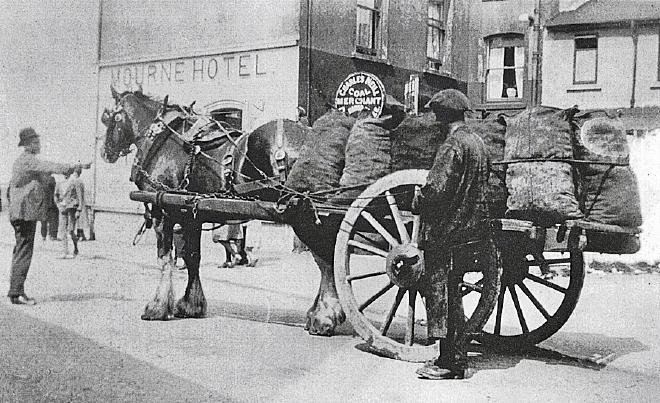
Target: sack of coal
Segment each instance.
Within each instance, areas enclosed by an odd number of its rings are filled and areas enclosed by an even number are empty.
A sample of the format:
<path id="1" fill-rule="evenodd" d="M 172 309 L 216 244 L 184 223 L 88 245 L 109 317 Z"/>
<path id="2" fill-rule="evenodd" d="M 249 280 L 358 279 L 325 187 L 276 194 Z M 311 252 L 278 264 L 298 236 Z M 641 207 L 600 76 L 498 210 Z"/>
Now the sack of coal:
<path id="1" fill-rule="evenodd" d="M 366 117 L 357 120 L 352 128 L 346 145 L 345 166 L 339 182 L 340 187 L 349 187 L 359 185 L 367 185 L 390 173 L 391 158 L 390 153 L 391 148 L 390 131 L 384 127 L 386 121 L 389 117 L 374 118 Z M 335 201 L 349 204 L 363 191 L 365 187 L 357 187 L 353 189 L 349 189 L 342 192 Z"/>
<path id="2" fill-rule="evenodd" d="M 583 177 L 585 200 L 584 210 L 586 219 L 593 222 L 626 227 L 638 227 L 642 225 L 642 218 L 638 185 L 634 172 L 629 166 L 608 165 L 605 163 L 618 164 L 629 164 L 629 149 L 624 127 L 619 119 L 606 116 L 597 116 L 581 123 L 576 150 L 576 158 L 595 162 L 585 166 Z"/>
<path id="3" fill-rule="evenodd" d="M 286 186 L 302 192 L 307 191 L 312 192 L 337 188 L 344 169 L 345 161 L 346 146 L 349 134 L 356 120 L 335 109 L 332 109 L 315 121 L 308 136 L 298 159 L 293 166 L 286 182 Z"/>
<path id="4" fill-rule="evenodd" d="M 572 159 L 574 155 L 573 150 L 573 128 L 571 123 L 572 117 L 577 110 L 573 109 L 564 110 L 543 106 L 539 106 L 524 111 L 506 120 L 507 125 L 505 139 L 505 160 L 541 158 L 556 159 Z"/>
<path id="5" fill-rule="evenodd" d="M 535 107 L 524 111 L 511 118 L 506 119 L 505 147 L 504 160 L 524 160 L 521 162 L 509 163 L 506 173 L 506 180 L 508 195 L 506 217 L 530 220 L 540 225 L 553 225 L 564 221 L 583 217 L 576 195 L 573 165 L 555 160 L 572 160 L 574 156 L 574 127 L 573 118 L 578 109 L 573 108 L 564 110 L 547 107 Z"/>
<path id="6" fill-rule="evenodd" d="M 579 134 L 576 138 L 577 142 L 575 152 L 576 159 L 594 161 L 603 163 L 608 162 L 617 164 L 627 164 L 629 161 L 629 148 L 624 127 L 620 119 L 601 116 L 584 121 L 579 130 Z"/>
<path id="7" fill-rule="evenodd" d="M 575 196 L 575 188 L 572 177 L 572 167 L 569 163 L 557 162 L 523 162 L 509 165 L 506 175 L 506 183 L 509 194 L 507 201 L 507 208 L 506 217 L 533 221 L 539 225 L 548 226 L 568 220 L 582 218 L 584 214 L 580 211 L 578 202 Z"/>
<path id="8" fill-rule="evenodd" d="M 628 166 L 600 166 L 591 166 L 584 179 L 586 193 L 585 216 L 587 220 L 599 223 L 634 228 L 642 225 L 642 218 L 639 191 L 637 180 L 633 170 Z"/>
<path id="9" fill-rule="evenodd" d="M 465 121 L 468 128 L 482 139 L 486 147 L 491 163 L 491 167 L 486 192 L 486 196 L 489 207 L 490 218 L 503 218 L 507 208 L 507 201 L 508 193 L 506 185 L 506 170 L 504 165 L 496 164 L 492 163 L 504 160 L 506 123 L 504 119 L 500 117 L 480 119 L 469 119 Z"/>
<path id="10" fill-rule="evenodd" d="M 447 129 L 437 122 L 433 113 L 427 113 L 417 116 L 408 116 L 390 133 L 391 143 L 391 170 L 395 171 L 409 169 L 430 169 L 433 164 L 436 152 L 438 147 L 445 139 L 447 135 Z"/>

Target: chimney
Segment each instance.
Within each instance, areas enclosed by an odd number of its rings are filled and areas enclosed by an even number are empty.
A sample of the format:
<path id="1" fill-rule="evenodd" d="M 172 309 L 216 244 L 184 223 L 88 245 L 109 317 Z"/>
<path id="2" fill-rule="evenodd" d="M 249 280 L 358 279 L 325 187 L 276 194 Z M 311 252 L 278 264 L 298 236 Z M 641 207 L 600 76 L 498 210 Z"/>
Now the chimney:
<path id="1" fill-rule="evenodd" d="M 576 9 L 580 6 L 590 0 L 559 0 L 559 12 L 563 12 L 572 11 Z"/>

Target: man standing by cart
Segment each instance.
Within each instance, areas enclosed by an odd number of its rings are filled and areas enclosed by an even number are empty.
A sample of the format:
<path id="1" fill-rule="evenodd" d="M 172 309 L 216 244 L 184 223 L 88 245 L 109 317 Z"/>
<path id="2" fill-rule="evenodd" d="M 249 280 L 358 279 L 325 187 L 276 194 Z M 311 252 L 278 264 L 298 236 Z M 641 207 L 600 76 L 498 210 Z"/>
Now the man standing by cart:
<path id="1" fill-rule="evenodd" d="M 429 338 L 439 341 L 440 354 L 436 360 L 417 370 L 418 376 L 428 379 L 462 379 L 470 376 L 465 348 L 468 340 L 458 334 L 460 324 L 463 320 L 462 304 L 456 278 L 469 262 L 455 261 L 450 265 L 451 247 L 468 239 L 479 239 L 482 235 L 482 224 L 488 216 L 485 192 L 489 170 L 488 156 L 483 141 L 465 125 L 464 112 L 470 109 L 468 98 L 457 90 L 449 89 L 436 93 L 426 105 L 434 111 L 437 121 L 445 124 L 447 137 L 444 143 L 439 147 L 427 181 L 414 203 L 420 214 L 422 223 L 420 246 L 424 249 L 425 269 L 424 287 L 420 291 L 426 300 Z"/>

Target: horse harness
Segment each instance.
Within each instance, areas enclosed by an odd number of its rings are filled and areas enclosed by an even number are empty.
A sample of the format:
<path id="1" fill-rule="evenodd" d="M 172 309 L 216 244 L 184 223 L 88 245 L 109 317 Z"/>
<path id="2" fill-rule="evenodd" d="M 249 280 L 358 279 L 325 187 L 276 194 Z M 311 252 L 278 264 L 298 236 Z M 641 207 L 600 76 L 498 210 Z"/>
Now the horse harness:
<path id="1" fill-rule="evenodd" d="M 140 180 L 144 180 L 151 186 L 160 191 L 185 191 L 190 182 L 189 176 L 193 172 L 196 161 L 200 156 L 215 165 L 220 165 L 220 169 L 225 180 L 225 187 L 224 191 L 228 191 L 235 168 L 233 153 L 238 146 L 245 141 L 240 138 L 244 135 L 239 132 L 222 129 L 222 135 L 203 141 L 203 134 L 208 125 L 191 126 L 195 129 L 191 139 L 186 138 L 173 128 L 179 125 L 185 125 L 189 120 L 189 114 L 180 108 L 172 106 L 165 106 L 154 122 L 148 127 L 136 154 L 131 171 L 131 181 L 136 183 Z M 184 177 L 175 189 L 154 177 L 144 169 L 153 159 L 161 148 L 170 137 L 186 151 L 189 155 L 184 171 Z M 228 143 L 230 144 L 223 158 L 219 161 L 206 153 Z M 238 141 L 233 139 L 238 137 Z"/>

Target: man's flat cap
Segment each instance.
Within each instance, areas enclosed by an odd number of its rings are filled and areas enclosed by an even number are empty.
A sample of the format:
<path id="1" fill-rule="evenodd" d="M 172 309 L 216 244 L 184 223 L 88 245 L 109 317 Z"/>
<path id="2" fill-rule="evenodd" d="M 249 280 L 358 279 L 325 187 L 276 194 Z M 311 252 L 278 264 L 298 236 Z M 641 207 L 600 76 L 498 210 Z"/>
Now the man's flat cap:
<path id="1" fill-rule="evenodd" d="M 464 94 L 457 90 L 453 89 L 445 89 L 434 94 L 433 96 L 425 106 L 427 108 L 431 108 L 440 106 L 449 109 L 460 111 L 466 111 L 471 110 L 468 98 Z"/>

